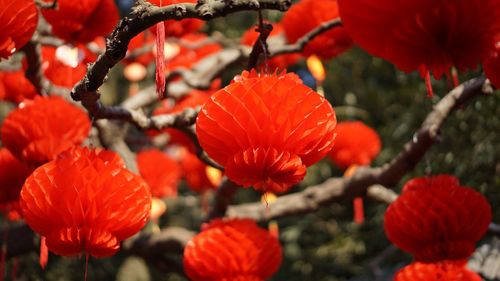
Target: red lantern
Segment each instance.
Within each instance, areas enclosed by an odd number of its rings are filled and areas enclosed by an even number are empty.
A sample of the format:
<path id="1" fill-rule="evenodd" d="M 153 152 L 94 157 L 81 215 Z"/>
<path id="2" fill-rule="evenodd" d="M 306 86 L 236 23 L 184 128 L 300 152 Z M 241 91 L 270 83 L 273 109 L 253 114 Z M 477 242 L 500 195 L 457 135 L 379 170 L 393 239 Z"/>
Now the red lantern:
<path id="1" fill-rule="evenodd" d="M 339 0 L 340 11 L 343 24 L 356 43 L 373 55 L 381 57 L 393 63 L 400 69 L 406 72 L 418 70 L 427 81 L 430 89 L 429 71 L 433 74 L 436 79 L 449 72 L 452 65 L 460 71 L 476 68 L 493 50 L 495 37 L 500 33 L 500 2 L 496 0 L 447 0 L 443 1 L 423 0 L 402 1 L 382 0 Z"/>
<path id="2" fill-rule="evenodd" d="M 338 167 L 345 169 L 353 165 L 369 165 L 374 158 L 378 155 L 381 149 L 381 141 L 376 131 L 359 121 L 347 121 L 338 123 L 335 130 L 337 134 L 334 149 L 329 155 L 330 157 Z"/>
<path id="3" fill-rule="evenodd" d="M 35 88 L 31 82 L 25 77 L 24 70 L 18 70 L 20 71 L 8 72 L 0 72 L 0 100 L 4 100 L 9 101 L 15 103 L 19 103 L 26 99 L 31 99 L 37 96 L 37 92 Z"/>
<path id="4" fill-rule="evenodd" d="M 285 34 L 289 43 L 294 43 L 311 31 L 318 27 L 323 23 L 339 17 L 339 10 L 337 0 L 302 0 L 291 7 L 285 14 L 282 21 Z M 349 35 L 343 27 L 335 27 L 330 30 L 325 32 L 311 40 L 304 48 L 303 53 L 306 56 L 316 55 L 324 59 L 330 59 L 340 54 L 350 48 L 353 43 Z"/>
<path id="5" fill-rule="evenodd" d="M 225 172 L 229 179 L 245 187 L 253 186 L 257 191 L 279 193 L 287 191 L 291 186 L 301 181 L 306 173 L 306 167 L 315 163 L 325 156 L 333 147 L 334 141 L 336 120 L 334 111 L 328 101 L 308 87 L 294 74 L 259 74 L 245 71 L 242 75 L 235 77 L 234 82 L 215 93 L 203 107 L 197 118 L 196 132 L 201 145 L 210 157 L 225 167 Z"/>
<path id="6" fill-rule="evenodd" d="M 415 262 L 405 267 L 397 273 L 394 278 L 394 281 L 447 281 L 445 280 L 454 281 L 479 281 L 483 280 L 479 275 L 466 268 L 465 267 L 465 262 L 456 262 L 444 261 L 446 262 L 432 263 L 423 263 Z"/>
<path id="7" fill-rule="evenodd" d="M 456 178 L 449 175 L 442 175 L 433 177 L 417 178 L 409 181 L 405 186 L 402 194 L 390 205 L 385 214 L 384 227 L 387 237 L 398 247 L 414 256 L 417 261 L 426 262 L 435 262 L 445 260 L 458 260 L 467 259 L 475 249 L 475 244 L 485 233 L 492 218 L 491 209 L 486 199 L 481 194 L 470 188 L 460 186 Z"/>
<path id="8" fill-rule="evenodd" d="M 278 240 L 266 230 L 258 227 L 254 221 L 247 219 L 235 219 L 231 220 L 216 220 L 204 227 L 203 231 L 192 239 L 186 246 L 184 250 L 184 268 L 187 275 L 192 281 L 224 280 L 253 281 L 262 281 L 268 279 L 278 270 L 282 260 L 282 250 Z"/>
<path id="9" fill-rule="evenodd" d="M 183 175 L 186 181 L 189 188 L 198 193 L 202 194 L 209 190 L 215 190 L 219 186 L 222 176 L 220 171 L 205 164 L 194 154 L 186 150 L 185 150 L 182 156 L 181 162 L 181 166 L 183 171 Z"/>
<path id="10" fill-rule="evenodd" d="M 280 69 L 284 69 L 291 65 L 295 64 L 300 58 L 300 54 L 284 54 L 272 58 L 267 61 L 268 66 L 270 70 Z M 254 26 L 249 29 L 242 35 L 241 42 L 242 45 L 253 46 L 258 39 L 260 33 L 256 31 L 256 27 Z M 283 26 L 279 23 L 274 23 L 273 28 L 270 34 L 267 42 L 272 44 L 273 40 L 285 40 L 284 35 Z"/>
<path id="11" fill-rule="evenodd" d="M 140 174 L 147 183 L 151 189 L 152 196 L 159 198 L 168 197 L 177 197 L 177 186 L 182 174 L 180 166 L 177 162 L 169 157 L 164 153 L 158 150 L 152 149 L 139 152 L 137 155 L 137 164 Z"/>
<path id="12" fill-rule="evenodd" d="M 496 88 L 500 88 L 500 42 L 499 40 L 496 44 L 496 52 L 492 53 L 494 54 L 486 60 L 483 65 L 484 69 L 484 71 L 487 77 Z"/>
<path id="13" fill-rule="evenodd" d="M 75 106 L 69 103 L 62 98 L 53 96 L 45 98 L 37 97 L 32 101 L 28 101 L 21 107 L 11 112 L 4 121 L 2 128 L 2 143 L 6 147 L 18 158 L 28 163 L 35 165 L 39 165 L 53 159 L 60 153 L 82 142 L 88 135 L 90 128 L 90 122 L 87 115 L 81 110 Z"/>
<path id="14" fill-rule="evenodd" d="M 0 34 L 0 58 L 7 58 L 20 49 L 30 40 L 36 28 L 38 21 L 38 13 L 34 0 L 0 0 L 0 7 L 2 7 L 0 14 L 0 26 L 2 27 L 2 31 Z"/>
<path id="15" fill-rule="evenodd" d="M 6 214 L 9 219 L 20 219 L 19 204 L 18 204 L 20 192 L 25 180 L 30 174 L 32 170 L 26 165 L 13 156 L 10 151 L 5 148 L 0 148 L 0 211 Z"/>
<path id="16" fill-rule="evenodd" d="M 37 168 L 26 181 L 21 191 L 20 205 L 26 222 L 34 231 L 45 237 L 48 249 L 59 255 L 72 256 L 84 252 L 96 257 L 111 256 L 119 250 L 121 241 L 133 235 L 142 229 L 149 217 L 151 206 L 151 194 L 147 185 L 140 177 L 125 169 L 123 162 L 115 152 L 76 147 L 59 155 L 56 159 Z"/>
<path id="17" fill-rule="evenodd" d="M 58 0 L 58 9 L 43 9 L 42 13 L 45 19 L 51 24 L 53 34 L 69 42 L 78 43 L 87 43 L 100 36 L 105 36 L 112 32 L 119 19 L 119 13 L 114 0 L 83 0 L 79 1 L 69 0 Z"/>
<path id="18" fill-rule="evenodd" d="M 204 23 L 202 20 L 196 19 L 184 19 L 179 21 L 177 20 L 170 20 L 164 21 L 165 29 L 165 37 L 180 37 L 184 35 L 198 31 L 202 27 Z M 196 4 L 198 0 L 147 0 L 155 6 L 162 7 L 177 4 L 187 3 L 191 3 Z M 151 31 L 156 34 L 155 28 L 152 28 Z"/>

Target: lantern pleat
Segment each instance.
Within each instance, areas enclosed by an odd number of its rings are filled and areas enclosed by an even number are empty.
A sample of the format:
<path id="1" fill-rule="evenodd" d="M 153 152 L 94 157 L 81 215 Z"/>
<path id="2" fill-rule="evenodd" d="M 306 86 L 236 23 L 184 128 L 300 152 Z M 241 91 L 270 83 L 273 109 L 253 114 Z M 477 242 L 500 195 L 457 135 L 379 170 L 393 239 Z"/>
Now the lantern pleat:
<path id="1" fill-rule="evenodd" d="M 334 140 L 335 114 L 330 104 L 322 97 L 301 83 L 297 77 L 291 74 L 275 75 L 261 75 L 244 73 L 242 77 L 237 77 L 234 83 L 215 93 L 202 109 L 197 119 L 196 130 L 201 145 L 211 158 L 224 166 L 230 179 L 243 186 L 253 186 L 263 191 L 270 187 L 273 192 L 284 192 L 292 185 L 299 182 L 305 174 L 305 168 L 317 162 L 331 150 Z"/>
<path id="2" fill-rule="evenodd" d="M 466 261 L 455 262 L 445 261 L 446 262 L 432 263 L 425 263 L 415 262 L 405 267 L 396 273 L 393 281 L 442 281 L 446 280 L 461 281 L 479 281 L 483 280 L 479 275 L 466 268 L 465 265 Z"/>
<path id="3" fill-rule="evenodd" d="M 148 220 L 151 206 L 151 194 L 147 185 L 142 179 L 124 168 L 123 162 L 116 153 L 77 147 L 63 153 L 54 160 L 37 168 L 26 181 L 21 192 L 20 205 L 27 223 L 33 230 L 46 238 L 47 246 L 51 251 L 59 255 L 70 256 L 76 255 L 84 251 L 93 256 L 99 257 L 110 256 L 118 251 L 120 242 L 138 232 Z"/>
<path id="4" fill-rule="evenodd" d="M 448 73 L 452 65 L 461 71 L 474 68 L 487 57 L 494 47 L 494 38 L 500 34 L 500 3 L 495 0 L 479 0 L 411 1 L 339 0 L 340 12 L 343 24 L 356 43 L 371 54 L 384 58 L 393 63 L 400 69 L 406 72 L 417 70 L 423 75 L 431 71 L 435 78 L 439 78 L 444 74 Z"/>
<path id="5" fill-rule="evenodd" d="M 3 29 L 0 33 L 0 58 L 7 58 L 13 54 L 16 51 L 20 50 L 31 38 L 36 29 L 38 21 L 38 11 L 33 0 L 0 0 L 0 7 L 3 7 L 0 11 L 0 25 Z"/>
<path id="6" fill-rule="evenodd" d="M 235 219 L 226 221 L 218 220 L 214 221 L 199 234 L 192 239 L 187 245 L 184 251 L 184 265 L 186 273 L 192 281 L 224 280 L 241 281 L 265 280 L 275 273 L 278 269 L 282 259 L 281 254 L 281 247 L 277 239 L 271 235 L 265 230 L 258 227 L 254 221 L 246 219 L 244 220 Z"/>
<path id="7" fill-rule="evenodd" d="M 417 261 L 426 262 L 434 262 L 444 260 L 459 260 L 468 258 L 475 249 L 475 244 L 485 233 L 492 218 L 491 208 L 485 198 L 480 194 L 472 189 L 459 186 L 456 178 L 446 175 L 434 176 L 436 177 L 414 179 L 407 183 L 401 196 L 389 206 L 385 215 L 384 226 L 387 237 L 398 247 L 414 256 Z"/>
<path id="8" fill-rule="evenodd" d="M 34 165 L 39 165 L 53 159 L 60 153 L 82 142 L 87 136 L 90 129 L 90 122 L 87 115 L 83 111 L 67 102 L 63 98 L 54 96 L 45 98 L 37 97 L 32 101 L 26 101 L 24 106 L 13 111 L 6 117 L 2 126 L 2 142 L 16 157 Z"/>
<path id="9" fill-rule="evenodd" d="M 320 1 L 314 0 L 301 0 L 292 6 L 284 15 L 282 22 L 285 34 L 289 43 L 295 43 L 301 38 L 319 26 L 324 22 L 339 18 L 339 9 L 337 0 L 324 0 Z M 329 59 L 339 55 L 351 47 L 353 42 L 349 35 L 343 27 L 335 27 L 317 36 L 308 42 L 302 52 L 306 56 L 316 55 L 324 59 Z"/>

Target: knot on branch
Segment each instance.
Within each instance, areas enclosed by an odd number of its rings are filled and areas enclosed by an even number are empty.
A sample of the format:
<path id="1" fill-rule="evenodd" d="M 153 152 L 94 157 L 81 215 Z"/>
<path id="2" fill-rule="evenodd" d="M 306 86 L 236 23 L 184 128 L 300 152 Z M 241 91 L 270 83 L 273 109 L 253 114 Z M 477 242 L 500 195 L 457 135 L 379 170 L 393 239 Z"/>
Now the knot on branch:
<path id="1" fill-rule="evenodd" d="M 187 14 L 187 10 L 185 6 L 177 5 L 175 7 L 174 5 L 173 11 L 176 17 L 181 18 Z"/>
<path id="2" fill-rule="evenodd" d="M 137 0 L 135 4 L 132 8 L 132 10 L 131 14 L 138 17 L 142 17 L 144 15 L 148 13 L 153 6 L 150 2 L 143 0 Z"/>
<path id="3" fill-rule="evenodd" d="M 292 1 L 290 0 L 281 0 L 279 3 L 279 7 L 280 11 L 282 11 L 283 12 L 288 10 L 292 4 Z"/>

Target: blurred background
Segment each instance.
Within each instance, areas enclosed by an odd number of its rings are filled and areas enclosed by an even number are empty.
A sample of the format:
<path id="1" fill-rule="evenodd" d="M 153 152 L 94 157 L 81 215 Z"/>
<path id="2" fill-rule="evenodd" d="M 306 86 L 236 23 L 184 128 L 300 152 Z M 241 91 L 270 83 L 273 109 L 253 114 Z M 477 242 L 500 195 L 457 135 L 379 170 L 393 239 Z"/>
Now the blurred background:
<path id="1" fill-rule="evenodd" d="M 410 256 L 392 247 L 385 237 L 383 230 L 383 215 L 387 206 L 365 199 L 366 222 L 361 225 L 353 224 L 352 202 L 345 202 L 321 208 L 318 212 L 299 216 L 293 216 L 278 220 L 281 241 L 284 252 L 284 259 L 280 271 L 270 280 L 283 280 L 294 281 L 315 280 L 319 281 L 374 280 L 376 273 L 388 280 L 395 271 L 412 260 Z M 435 103 L 451 89 L 446 80 L 433 81 L 435 98 L 427 98 L 424 83 L 417 73 L 405 74 L 384 60 L 372 57 L 359 48 L 355 47 L 340 56 L 325 63 L 327 76 L 323 85 L 326 96 L 333 106 L 339 120 L 361 120 L 373 128 L 380 134 L 383 144 L 381 152 L 372 165 L 379 166 L 391 160 L 411 138 Z M 486 195 L 494 211 L 494 221 L 500 221 L 500 162 L 499 136 L 500 124 L 499 96 L 497 91 L 493 96 L 476 98 L 470 104 L 451 115 L 444 125 L 441 142 L 433 146 L 420 164 L 401 181 L 397 188 L 398 193 L 405 180 L 428 173 L 434 174 L 447 173 L 457 176 L 463 185 L 472 187 Z M 160 271 L 140 258 L 127 256 L 120 253 L 111 258 L 89 260 L 88 280 L 117 280 L 121 281 L 158 280 L 178 281 L 187 280 L 179 274 Z M 61 258 L 51 255 L 47 269 L 42 271 L 38 265 L 38 253 L 33 253 L 8 262 L 17 262 L 27 280 L 83 280 L 85 258 Z M 168 211 L 161 219 L 160 226 L 179 226 L 198 231 L 203 218 L 199 197 L 181 184 L 178 199 L 167 199 Z M 256 13 L 244 12 L 208 22 L 203 31 L 208 34 L 219 32 L 238 42 L 242 33 L 256 23 Z M 109 104 L 120 102 L 127 96 L 129 84 L 123 76 L 123 66 L 119 65 L 113 69 L 103 90 L 102 99 Z M 343 173 L 326 159 L 309 168 L 306 179 L 290 192 L 299 191 L 307 186 L 319 183 L 330 177 L 340 177 Z M 307 69 L 306 62 L 302 61 L 288 70 L 298 73 L 306 83 L 314 87 L 315 81 Z M 259 195 L 250 189 L 239 189 L 234 204 L 260 200 Z M 244 63 L 227 70 L 222 78 L 224 85 L 244 68 Z M 127 14 L 132 4 L 132 0 L 117 1 L 123 15 Z M 154 71 L 149 71 L 148 76 L 139 86 L 144 88 L 153 84 Z M 271 21 L 278 21 L 281 15 L 276 12 L 264 11 L 264 17 Z M 0 116 L 2 120 L 13 106 L 3 102 L 0 107 Z M 461 82 L 481 74 L 481 69 L 459 76 Z M 174 259 L 180 263 L 183 258 L 179 256 Z"/>

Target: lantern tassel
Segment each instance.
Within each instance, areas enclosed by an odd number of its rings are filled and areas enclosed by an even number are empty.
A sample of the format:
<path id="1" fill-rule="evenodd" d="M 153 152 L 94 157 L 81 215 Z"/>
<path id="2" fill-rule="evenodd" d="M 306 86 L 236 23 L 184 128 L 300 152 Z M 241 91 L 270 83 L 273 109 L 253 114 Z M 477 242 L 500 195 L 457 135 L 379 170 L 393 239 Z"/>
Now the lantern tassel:
<path id="1" fill-rule="evenodd" d="M 165 36 L 165 27 L 163 21 L 156 24 L 156 88 L 157 94 L 160 99 L 164 97 L 165 89 L 165 56 L 164 52 Z"/>
<path id="2" fill-rule="evenodd" d="M 427 96 L 430 98 L 434 97 L 433 96 L 433 91 L 431 82 L 430 73 L 431 72 L 427 71 L 426 70 L 424 78 L 425 80 L 425 84 L 427 92 Z"/>
<path id="3" fill-rule="evenodd" d="M 48 248 L 46 244 L 46 239 L 43 235 L 40 240 L 40 250 L 39 259 L 39 263 L 42 269 L 46 269 L 45 268 L 48 262 Z"/>
<path id="4" fill-rule="evenodd" d="M 364 213 L 363 198 L 361 197 L 356 197 L 353 202 L 354 206 L 354 222 L 357 224 L 362 224 L 364 221 Z"/>

